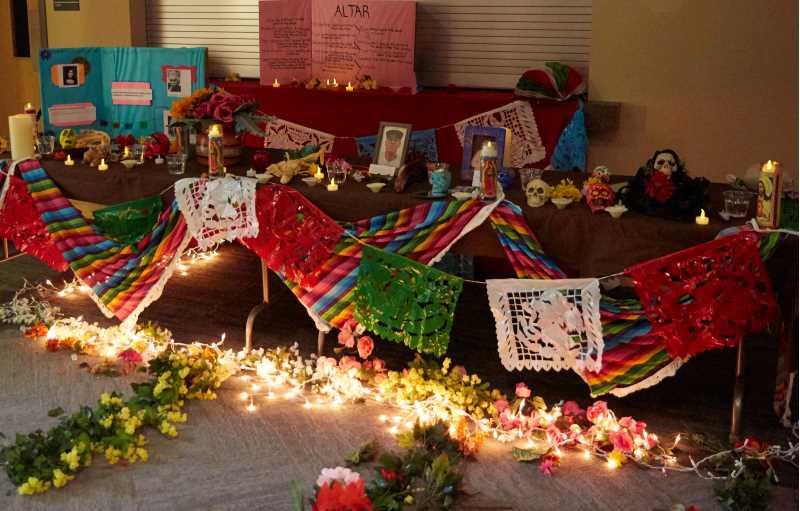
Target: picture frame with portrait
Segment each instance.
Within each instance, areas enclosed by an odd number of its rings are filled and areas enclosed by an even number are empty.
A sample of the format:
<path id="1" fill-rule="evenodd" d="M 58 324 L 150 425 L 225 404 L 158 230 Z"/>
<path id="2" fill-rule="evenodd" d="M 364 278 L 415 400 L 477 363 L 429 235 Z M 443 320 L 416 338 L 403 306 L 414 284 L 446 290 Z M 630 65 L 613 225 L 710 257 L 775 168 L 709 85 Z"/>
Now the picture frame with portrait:
<path id="1" fill-rule="evenodd" d="M 507 152 L 510 156 L 509 146 L 510 142 L 510 130 L 506 128 L 487 127 L 471 125 L 465 126 L 461 175 L 463 180 L 471 180 L 474 171 L 480 169 L 480 152 L 485 142 L 490 141 L 494 142 L 498 154 L 497 158 L 501 165 L 506 167 Z"/>
<path id="2" fill-rule="evenodd" d="M 373 163 L 384 166 L 398 168 L 402 166 L 405 162 L 412 131 L 412 125 L 408 124 L 391 122 L 381 122 L 379 128 L 377 139 L 375 152 L 373 155 Z"/>
<path id="3" fill-rule="evenodd" d="M 71 88 L 80 87 L 85 81 L 85 69 L 83 63 L 74 63 L 53 65 L 51 68 L 51 78 L 53 83 L 60 88 Z"/>
<path id="4" fill-rule="evenodd" d="M 192 73 L 191 69 L 178 67 L 166 67 L 164 70 L 166 92 L 168 97 L 189 97 L 192 93 Z"/>

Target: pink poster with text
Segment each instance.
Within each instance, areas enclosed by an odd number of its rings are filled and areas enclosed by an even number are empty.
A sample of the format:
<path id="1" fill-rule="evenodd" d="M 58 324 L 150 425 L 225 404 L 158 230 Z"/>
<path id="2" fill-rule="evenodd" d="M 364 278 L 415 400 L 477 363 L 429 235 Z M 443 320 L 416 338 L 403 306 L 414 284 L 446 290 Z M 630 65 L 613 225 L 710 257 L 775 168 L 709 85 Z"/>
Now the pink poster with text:
<path id="1" fill-rule="evenodd" d="M 371 76 L 382 87 L 406 87 L 416 90 L 416 81 L 414 73 L 414 50 L 416 6 L 414 1 L 391 0 L 369 0 L 356 3 L 342 3 L 335 0 L 278 0 L 260 2 L 261 83 L 267 85 L 278 79 L 281 83 L 314 78 L 336 81 L 343 85 L 366 75 Z"/>

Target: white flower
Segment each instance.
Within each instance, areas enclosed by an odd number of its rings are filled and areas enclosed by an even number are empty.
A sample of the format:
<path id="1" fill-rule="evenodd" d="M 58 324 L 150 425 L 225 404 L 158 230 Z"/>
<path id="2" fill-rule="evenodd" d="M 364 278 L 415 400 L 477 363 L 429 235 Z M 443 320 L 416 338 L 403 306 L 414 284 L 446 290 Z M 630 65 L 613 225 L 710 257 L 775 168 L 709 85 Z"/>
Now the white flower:
<path id="1" fill-rule="evenodd" d="M 345 467 L 338 466 L 334 468 L 323 468 L 317 480 L 317 486 L 321 487 L 329 484 L 336 480 L 341 481 L 346 485 L 360 480 L 360 474 Z"/>

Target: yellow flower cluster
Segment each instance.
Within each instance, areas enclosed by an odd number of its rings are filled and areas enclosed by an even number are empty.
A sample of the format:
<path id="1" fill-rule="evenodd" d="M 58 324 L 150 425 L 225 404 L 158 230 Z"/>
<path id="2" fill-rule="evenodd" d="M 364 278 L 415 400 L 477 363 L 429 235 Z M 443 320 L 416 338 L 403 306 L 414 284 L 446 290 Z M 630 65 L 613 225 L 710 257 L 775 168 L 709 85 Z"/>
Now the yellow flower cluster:
<path id="1" fill-rule="evenodd" d="M 582 198 L 581 191 L 575 186 L 572 180 L 567 178 L 568 179 L 562 179 L 560 183 L 554 187 L 551 193 L 551 197 L 556 198 L 568 198 L 573 200 L 573 202 L 579 202 Z"/>
<path id="2" fill-rule="evenodd" d="M 450 358 L 445 358 L 441 365 L 418 358 L 410 366 L 407 374 L 391 371 L 387 374 L 387 378 L 379 384 L 384 393 L 393 395 L 401 402 L 412 402 L 424 400 L 433 396 L 437 396 L 479 418 L 490 416 L 495 413 L 494 402 L 502 396 L 498 389 L 489 390 L 489 383 L 485 383 L 476 375 L 468 375 L 463 367 L 451 367 Z"/>
<path id="3" fill-rule="evenodd" d="M 60 488 L 66 485 L 70 480 L 74 479 L 74 476 L 65 473 L 59 469 L 55 469 L 53 473 L 53 487 Z"/>
<path id="4" fill-rule="evenodd" d="M 29 477 L 27 481 L 18 487 L 18 493 L 24 495 L 32 495 L 38 493 L 42 493 L 46 491 L 50 488 L 51 483 L 47 481 L 43 481 L 35 477 Z"/>

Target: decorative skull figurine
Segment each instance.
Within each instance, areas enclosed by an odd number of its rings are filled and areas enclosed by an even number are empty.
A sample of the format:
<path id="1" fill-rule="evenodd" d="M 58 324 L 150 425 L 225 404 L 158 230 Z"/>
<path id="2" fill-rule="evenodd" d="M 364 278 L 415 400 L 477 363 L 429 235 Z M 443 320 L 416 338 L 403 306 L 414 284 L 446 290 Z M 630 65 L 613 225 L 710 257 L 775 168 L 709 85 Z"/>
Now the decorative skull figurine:
<path id="1" fill-rule="evenodd" d="M 672 173 L 677 169 L 678 163 L 673 153 L 665 151 L 666 152 L 659 152 L 655 157 L 653 161 L 653 168 L 663 173 L 668 177 L 671 177 Z"/>
<path id="2" fill-rule="evenodd" d="M 595 178 L 599 182 L 608 183 L 610 180 L 610 170 L 605 166 L 597 166 L 592 172 L 591 176 Z"/>
<path id="3" fill-rule="evenodd" d="M 614 191 L 607 183 L 593 183 L 588 185 L 587 189 L 586 198 L 587 203 L 593 213 L 598 211 L 602 211 L 607 207 L 614 205 Z"/>
<path id="4" fill-rule="evenodd" d="M 541 179 L 537 178 L 528 182 L 525 189 L 525 193 L 527 200 L 527 204 L 532 207 L 542 207 L 549 199 L 551 190 L 549 185 Z"/>

